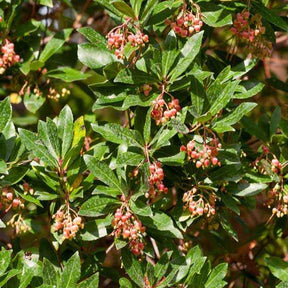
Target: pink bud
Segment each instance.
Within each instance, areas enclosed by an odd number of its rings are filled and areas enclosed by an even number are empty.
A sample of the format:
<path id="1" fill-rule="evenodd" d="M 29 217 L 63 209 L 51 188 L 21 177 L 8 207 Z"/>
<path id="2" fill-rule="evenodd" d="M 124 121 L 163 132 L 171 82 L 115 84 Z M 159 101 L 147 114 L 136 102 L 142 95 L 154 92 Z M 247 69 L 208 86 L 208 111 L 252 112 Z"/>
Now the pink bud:
<path id="1" fill-rule="evenodd" d="M 198 161 L 196 163 L 196 168 L 200 168 L 202 166 L 202 162 Z"/>
<path id="2" fill-rule="evenodd" d="M 19 206 L 20 202 L 20 200 L 18 199 L 14 199 L 12 203 L 13 207 L 15 208 Z"/>

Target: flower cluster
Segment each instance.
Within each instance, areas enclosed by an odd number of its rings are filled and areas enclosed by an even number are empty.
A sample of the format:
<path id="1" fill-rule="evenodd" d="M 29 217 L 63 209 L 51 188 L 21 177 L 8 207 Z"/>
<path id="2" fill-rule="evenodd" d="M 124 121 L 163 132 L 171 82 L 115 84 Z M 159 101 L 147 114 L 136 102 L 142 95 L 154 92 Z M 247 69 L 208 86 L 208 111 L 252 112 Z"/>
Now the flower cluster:
<path id="1" fill-rule="evenodd" d="M 183 198 L 183 202 L 185 203 L 184 208 L 184 210 L 188 208 L 191 213 L 192 217 L 201 216 L 205 214 L 209 217 L 216 214 L 215 206 L 215 198 L 211 193 L 209 197 L 209 201 L 208 201 L 204 198 L 202 194 L 197 193 L 198 191 L 197 187 L 193 187 L 192 189 L 184 193 Z"/>
<path id="2" fill-rule="evenodd" d="M 107 47 L 111 50 L 114 51 L 115 54 L 118 59 L 123 59 L 125 58 L 124 53 L 124 49 L 129 42 L 132 47 L 144 47 L 147 42 L 148 44 L 149 40 L 149 36 L 145 34 L 140 31 L 138 27 L 135 26 L 136 32 L 136 33 L 130 31 L 128 27 L 128 23 L 124 23 L 124 24 L 113 29 L 106 36 L 108 43 Z"/>
<path id="3" fill-rule="evenodd" d="M 258 172 L 264 175 L 265 175 L 268 173 L 267 169 L 267 165 L 263 164 L 263 160 L 271 165 L 271 171 L 272 171 L 277 174 L 279 174 L 281 173 L 282 165 L 275 155 L 274 154 L 270 152 L 269 148 L 265 146 L 263 146 L 262 149 L 263 153 L 258 157 L 256 159 L 252 164 L 255 170 L 258 170 Z M 273 159 L 270 158 L 274 157 L 273 158 Z"/>
<path id="4" fill-rule="evenodd" d="M 140 220 L 138 220 L 131 210 L 126 205 L 122 205 L 121 207 L 117 209 L 114 215 L 114 219 L 112 221 L 112 225 L 114 228 L 113 235 L 118 238 L 121 237 L 128 240 L 130 249 L 134 255 L 139 255 L 143 253 L 144 245 L 145 228 L 142 224 Z"/>
<path id="5" fill-rule="evenodd" d="M 70 90 L 66 89 L 67 88 L 63 88 L 62 87 L 61 92 L 60 92 L 55 89 L 51 87 L 50 87 L 47 94 L 47 97 L 53 100 L 58 101 L 59 101 L 60 97 L 62 97 L 69 96 L 70 94 Z"/>
<path id="6" fill-rule="evenodd" d="M 201 148 L 197 146 L 195 141 L 193 140 L 189 141 L 187 145 L 187 146 L 182 145 L 180 148 L 180 151 L 185 152 L 187 152 L 188 158 L 188 160 L 192 159 L 196 166 L 196 168 L 198 168 L 202 167 L 203 169 L 208 167 L 211 166 L 221 166 L 221 162 L 218 160 L 217 156 L 222 146 L 218 141 L 216 137 L 215 139 L 214 139 L 208 143 L 204 142 L 203 147 L 201 145 Z"/>
<path id="7" fill-rule="evenodd" d="M 76 212 L 69 207 L 65 205 L 64 205 L 60 207 L 60 209 L 52 216 L 55 220 L 53 227 L 54 232 L 59 232 L 63 234 L 63 240 L 68 239 L 70 240 L 74 238 L 79 230 L 84 228 L 84 224 L 82 222 L 82 217 L 78 216 Z"/>
<path id="8" fill-rule="evenodd" d="M 252 54 L 260 58 L 264 58 L 270 56 L 272 52 L 272 43 L 268 41 L 263 37 L 265 33 L 265 28 L 262 24 L 261 15 L 257 14 L 251 17 L 250 11 L 245 10 L 240 13 L 236 13 L 236 18 L 233 23 L 233 27 L 231 28 L 231 32 L 235 35 L 241 40 L 248 41 L 249 45 L 249 49 Z"/>
<path id="9" fill-rule="evenodd" d="M 149 189 L 147 193 L 146 191 L 145 197 L 148 198 L 156 198 L 154 197 L 158 194 L 156 193 L 162 193 L 163 191 L 166 195 L 168 192 L 168 188 L 166 187 L 165 186 L 163 182 L 164 178 L 164 173 L 162 168 L 162 164 L 160 162 L 157 162 L 150 164 L 149 169 L 150 175 L 148 180 L 149 184 Z"/>
<path id="10" fill-rule="evenodd" d="M 268 191 L 268 199 L 265 204 L 269 207 L 270 209 L 273 205 L 272 214 L 277 216 L 279 218 L 283 217 L 284 215 L 288 215 L 288 196 L 287 192 L 283 191 L 283 187 L 278 182 L 273 188 Z"/>
<path id="11" fill-rule="evenodd" d="M 24 192 L 25 195 L 29 194 L 32 195 L 34 194 L 34 189 L 26 182 L 25 181 L 22 185 Z"/>
<path id="12" fill-rule="evenodd" d="M 16 234 L 18 235 L 22 233 L 25 233 L 31 229 L 26 223 L 24 218 L 23 217 L 21 213 L 13 215 L 13 217 L 7 222 L 7 226 L 8 225 L 15 229 Z"/>
<path id="13" fill-rule="evenodd" d="M 2 54 L 0 58 L 0 74 L 3 74 L 9 66 L 10 67 L 20 61 L 20 56 L 15 53 L 14 48 L 14 44 L 12 43 L 7 39 L 4 40 L 4 45 L 1 46 L 1 52 Z"/>
<path id="14" fill-rule="evenodd" d="M 152 102 L 153 106 L 153 109 L 151 113 L 151 117 L 156 121 L 156 125 L 160 125 L 170 120 L 168 119 L 175 117 L 177 113 L 177 112 L 181 110 L 181 108 L 179 104 L 179 100 L 175 98 L 173 99 L 167 104 L 163 97 L 159 97 L 154 101 Z"/>
<path id="15" fill-rule="evenodd" d="M 22 200 L 18 197 L 16 196 L 13 188 L 11 187 L 3 187 L 2 190 L 0 206 L 0 211 L 1 209 L 12 208 L 24 208 L 24 204 Z"/>
<path id="16" fill-rule="evenodd" d="M 148 97 L 152 89 L 152 88 L 149 84 L 145 84 L 141 87 L 141 92 L 142 90 L 144 94 L 147 98 Z"/>
<path id="17" fill-rule="evenodd" d="M 196 8 L 196 15 L 191 11 L 187 11 L 186 6 L 185 4 L 176 19 L 171 21 L 172 20 L 168 19 L 164 22 L 168 25 L 173 29 L 175 33 L 182 37 L 189 37 L 196 33 L 200 31 L 202 26 L 203 26 L 203 22 L 201 20 L 201 13 L 200 8 L 198 5 L 194 4 Z"/>

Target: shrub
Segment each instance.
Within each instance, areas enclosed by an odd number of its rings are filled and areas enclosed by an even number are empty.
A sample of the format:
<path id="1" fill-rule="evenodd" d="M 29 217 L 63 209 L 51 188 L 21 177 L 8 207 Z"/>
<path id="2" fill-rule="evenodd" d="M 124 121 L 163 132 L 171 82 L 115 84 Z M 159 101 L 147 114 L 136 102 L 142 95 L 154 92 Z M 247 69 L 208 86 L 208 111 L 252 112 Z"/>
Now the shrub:
<path id="1" fill-rule="evenodd" d="M 273 55 L 279 62 L 285 53 L 279 44 L 287 35 L 288 23 L 282 12 L 288 7 L 281 1 L 230 1 L 130 0 L 96 1 L 6 0 L 0 3 L 1 53 L 0 150 L 0 287 L 83 288 L 89 287 L 154 288 L 286 287 L 288 282 L 287 245 L 288 179 L 288 122 L 284 104 L 287 85 L 270 72 L 269 57 Z M 276 105 L 267 102 L 271 99 L 280 99 Z"/>

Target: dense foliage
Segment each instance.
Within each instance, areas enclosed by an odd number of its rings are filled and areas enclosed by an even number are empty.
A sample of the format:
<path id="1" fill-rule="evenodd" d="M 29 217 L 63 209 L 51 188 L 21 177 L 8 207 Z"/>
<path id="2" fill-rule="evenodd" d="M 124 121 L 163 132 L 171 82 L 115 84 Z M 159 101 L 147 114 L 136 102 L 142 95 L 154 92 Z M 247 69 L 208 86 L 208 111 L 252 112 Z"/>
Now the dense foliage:
<path id="1" fill-rule="evenodd" d="M 1 42 L 0 65 L 0 243 L 0 287 L 62 288 L 131 287 L 154 288 L 288 287 L 288 246 L 287 235 L 288 195 L 288 148 L 287 87 L 284 57 L 287 53 L 288 7 L 283 1 L 251 0 L 244 1 L 182 0 L 97 0 L 93 1 L 1 0 L 0 5 L 0 28 Z M 274 69 L 270 57 L 280 64 L 280 68 Z"/>

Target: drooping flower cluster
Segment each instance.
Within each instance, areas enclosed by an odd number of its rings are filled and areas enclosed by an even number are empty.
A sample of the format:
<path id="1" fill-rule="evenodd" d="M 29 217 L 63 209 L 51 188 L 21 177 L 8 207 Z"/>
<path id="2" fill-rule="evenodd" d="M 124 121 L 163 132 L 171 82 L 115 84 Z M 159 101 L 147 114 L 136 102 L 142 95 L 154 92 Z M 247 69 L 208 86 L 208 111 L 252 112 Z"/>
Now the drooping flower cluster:
<path id="1" fill-rule="evenodd" d="M 200 8 L 197 4 L 192 5 L 196 8 L 196 14 L 195 14 L 191 11 L 187 10 L 187 6 L 185 4 L 182 8 L 176 19 L 172 20 L 168 19 L 164 22 L 168 25 L 173 29 L 176 34 L 182 37 L 189 37 L 196 33 L 200 31 L 202 26 L 203 26 L 203 23 L 201 19 L 201 13 Z"/>
<path id="2" fill-rule="evenodd" d="M 84 225 L 80 216 L 78 216 L 76 212 L 66 205 L 64 205 L 60 207 L 60 208 L 53 216 L 54 220 L 55 218 L 55 222 L 53 225 L 53 229 L 55 232 L 59 232 L 63 236 L 63 240 L 67 239 L 70 240 L 74 238 L 79 230 L 84 228 Z"/>
<path id="3" fill-rule="evenodd" d="M 58 91 L 54 88 L 50 87 L 47 94 L 47 97 L 58 102 L 61 97 L 65 97 L 70 95 L 70 90 L 66 89 L 67 88 L 62 88 L 60 93 L 59 91 Z"/>
<path id="4" fill-rule="evenodd" d="M 184 209 L 188 208 L 191 213 L 192 217 L 202 216 L 202 215 L 206 214 L 207 217 L 209 217 L 216 214 L 215 205 L 215 196 L 212 194 L 209 195 L 209 200 L 206 200 L 204 196 L 200 193 L 198 193 L 198 191 L 197 187 L 193 187 L 192 189 L 184 193 L 183 198 L 183 199 L 184 204 L 185 202 Z"/>
<path id="5" fill-rule="evenodd" d="M 14 44 L 12 43 L 7 39 L 4 40 L 4 45 L 1 46 L 1 52 L 2 54 L 0 58 L 0 74 L 3 74 L 9 66 L 10 67 L 20 61 L 20 56 L 15 53 L 14 48 Z"/>
<path id="6" fill-rule="evenodd" d="M 140 221 L 129 208 L 127 205 L 123 204 L 120 208 L 117 209 L 114 215 L 114 219 L 112 221 L 112 226 L 114 227 L 113 236 L 116 237 L 126 239 L 129 241 L 129 247 L 134 255 L 139 255 L 143 253 L 144 245 L 145 228 Z"/>
<path id="7" fill-rule="evenodd" d="M 115 54 L 118 59 L 123 59 L 125 58 L 124 54 L 124 50 L 126 46 L 128 43 L 133 47 L 140 47 L 138 48 L 145 47 L 145 46 L 149 41 L 149 37 L 145 34 L 140 31 L 139 27 L 135 25 L 132 22 L 131 24 L 137 32 L 132 31 L 128 26 L 132 19 L 128 19 L 125 23 L 111 30 L 106 36 L 108 43 L 107 47 L 112 51 L 114 51 Z"/>
<path id="8" fill-rule="evenodd" d="M 268 199 L 265 204 L 266 204 L 268 208 L 272 208 L 272 214 L 277 216 L 279 218 L 283 217 L 284 215 L 288 215 L 288 191 L 284 190 L 282 185 L 278 183 L 277 183 L 273 188 L 268 191 L 267 195 Z"/>
<path id="9" fill-rule="evenodd" d="M 167 104 L 161 95 L 156 100 L 152 102 L 153 106 L 153 109 L 151 113 L 151 117 L 156 121 L 156 125 L 159 125 L 164 123 L 168 121 L 172 118 L 176 116 L 177 112 L 181 110 L 178 99 L 174 98 Z"/>
<path id="10" fill-rule="evenodd" d="M 188 161 L 192 159 L 196 166 L 196 168 L 200 168 L 201 167 L 204 169 L 211 166 L 221 166 L 221 162 L 218 160 L 217 156 L 219 153 L 219 149 L 221 149 L 222 145 L 218 142 L 217 138 L 213 138 L 209 143 L 204 142 L 203 145 L 199 146 L 197 144 L 194 140 L 189 141 L 187 145 L 187 146 L 182 145 L 180 148 L 180 151 L 185 152 L 187 152 L 188 157 Z"/>
<path id="11" fill-rule="evenodd" d="M 11 187 L 3 187 L 2 189 L 0 206 L 0 210 L 10 208 L 15 208 L 13 209 L 20 208 L 24 208 L 24 202 L 20 198 L 15 195 L 15 192 L 13 188 Z"/>
<path id="12" fill-rule="evenodd" d="M 265 28 L 262 24 L 261 18 L 262 16 L 258 14 L 252 16 L 249 11 L 244 10 L 240 13 L 236 13 L 236 18 L 233 23 L 233 26 L 230 31 L 240 39 L 248 42 L 248 47 L 250 51 L 253 55 L 262 59 L 271 55 L 272 51 L 272 43 L 266 39 L 264 35 L 265 33 Z"/>
<path id="13" fill-rule="evenodd" d="M 10 226 L 15 229 L 15 233 L 18 235 L 26 232 L 31 228 L 25 223 L 25 219 L 23 217 L 22 213 L 25 206 L 24 204 L 24 200 L 20 199 L 15 193 L 14 189 L 11 187 L 3 187 L 2 189 L 0 205 L 0 210 L 5 210 L 4 214 L 8 213 L 12 208 L 15 213 L 12 217 L 7 223 L 7 226 Z"/>
<path id="14" fill-rule="evenodd" d="M 258 170 L 259 173 L 266 175 L 269 171 L 267 171 L 267 163 L 272 172 L 273 172 L 277 174 L 281 173 L 282 165 L 275 155 L 271 153 L 268 147 L 264 146 L 262 148 L 263 153 L 258 157 L 256 159 L 252 164 L 255 170 Z"/>
<path id="15" fill-rule="evenodd" d="M 148 181 L 149 185 L 149 189 L 147 193 L 146 191 L 145 197 L 148 198 L 155 198 L 156 195 L 164 192 L 166 195 L 168 192 L 168 188 L 166 187 L 165 186 L 163 182 L 164 178 L 164 173 L 162 168 L 162 164 L 160 162 L 156 162 L 151 164 L 150 163 L 149 169 L 150 175 Z"/>

